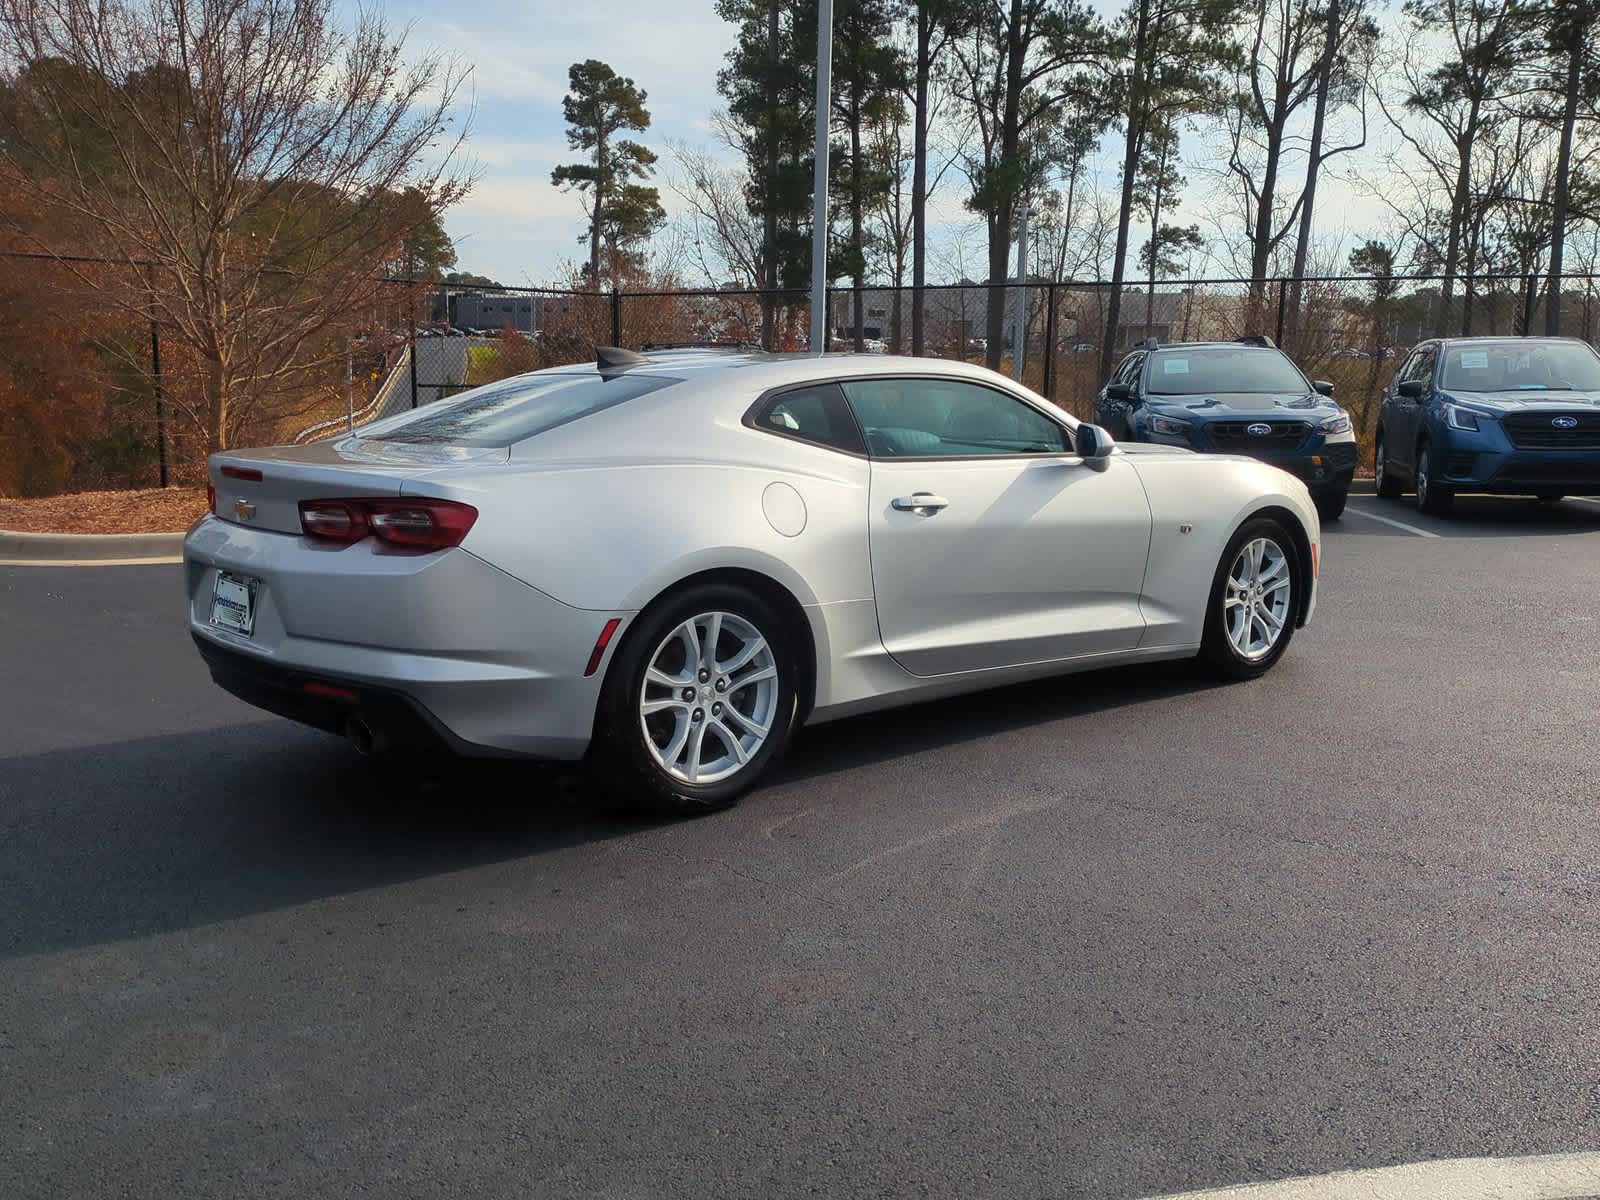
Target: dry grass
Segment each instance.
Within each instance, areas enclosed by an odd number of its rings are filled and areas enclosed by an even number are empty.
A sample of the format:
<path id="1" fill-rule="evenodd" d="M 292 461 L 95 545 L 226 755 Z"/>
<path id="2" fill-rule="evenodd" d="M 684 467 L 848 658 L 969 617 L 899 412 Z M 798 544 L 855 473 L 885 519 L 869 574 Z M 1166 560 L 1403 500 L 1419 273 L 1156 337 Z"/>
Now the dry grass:
<path id="1" fill-rule="evenodd" d="M 176 488 L 90 492 L 29 499 L 0 498 L 0 529 L 18 532 L 96 534 L 182 532 L 207 510 L 205 488 Z"/>

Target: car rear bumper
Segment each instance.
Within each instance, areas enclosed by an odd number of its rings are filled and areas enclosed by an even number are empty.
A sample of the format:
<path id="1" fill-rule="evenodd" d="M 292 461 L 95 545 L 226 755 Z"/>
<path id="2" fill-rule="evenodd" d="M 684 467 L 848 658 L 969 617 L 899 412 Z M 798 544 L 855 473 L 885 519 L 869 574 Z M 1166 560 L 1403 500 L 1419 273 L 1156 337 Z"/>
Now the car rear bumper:
<path id="1" fill-rule="evenodd" d="M 587 752 L 604 669 L 583 673 L 596 641 L 609 618 L 631 614 L 571 608 L 461 549 L 417 555 L 391 552 L 369 542 L 332 548 L 298 537 L 205 518 L 192 530 L 185 544 L 185 575 L 191 632 L 218 684 L 256 706 L 337 733 L 356 715 L 382 736 L 392 729 L 400 745 L 413 738 L 463 754 L 575 760 Z M 211 623 L 211 602 L 218 570 L 258 580 L 254 631 L 248 637 Z"/>

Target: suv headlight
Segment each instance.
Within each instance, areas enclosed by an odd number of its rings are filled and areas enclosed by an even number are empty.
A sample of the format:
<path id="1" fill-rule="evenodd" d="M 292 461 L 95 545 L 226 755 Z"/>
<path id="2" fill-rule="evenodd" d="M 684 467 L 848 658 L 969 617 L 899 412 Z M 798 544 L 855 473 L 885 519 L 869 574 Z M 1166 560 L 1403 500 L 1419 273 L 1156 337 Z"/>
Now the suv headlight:
<path id="1" fill-rule="evenodd" d="M 1171 436 L 1186 437 L 1191 431 L 1191 423 L 1176 418 L 1157 414 L 1153 414 L 1151 418 L 1151 428 L 1153 432 Z"/>
<path id="2" fill-rule="evenodd" d="M 1321 422 L 1320 429 L 1325 434 L 1336 434 L 1348 432 L 1351 428 L 1351 422 L 1348 414 L 1341 412 Z"/>
<path id="3" fill-rule="evenodd" d="M 1445 405 L 1447 425 L 1452 428 L 1469 431 L 1479 431 L 1479 425 L 1478 414 L 1454 405 Z"/>

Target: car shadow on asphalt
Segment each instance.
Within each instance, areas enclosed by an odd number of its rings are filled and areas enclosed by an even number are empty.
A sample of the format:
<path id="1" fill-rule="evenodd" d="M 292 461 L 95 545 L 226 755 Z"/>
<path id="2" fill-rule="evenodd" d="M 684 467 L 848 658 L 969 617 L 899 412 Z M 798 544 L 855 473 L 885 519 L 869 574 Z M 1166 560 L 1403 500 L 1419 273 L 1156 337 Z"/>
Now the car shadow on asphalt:
<path id="1" fill-rule="evenodd" d="M 378 770 L 339 740 L 282 721 L 255 721 L 235 726 L 0 760 L 0 887 L 19 900 L 0 907 L 0 960 L 201 926 L 311 901 L 634 835 L 673 821 L 630 811 L 580 774 L 517 763 L 461 761 L 413 764 L 402 772 Z M 803 730 L 771 783 L 793 783 L 1047 723 L 1215 686 L 1186 664 L 1155 664 L 1045 680 L 833 722 Z"/>

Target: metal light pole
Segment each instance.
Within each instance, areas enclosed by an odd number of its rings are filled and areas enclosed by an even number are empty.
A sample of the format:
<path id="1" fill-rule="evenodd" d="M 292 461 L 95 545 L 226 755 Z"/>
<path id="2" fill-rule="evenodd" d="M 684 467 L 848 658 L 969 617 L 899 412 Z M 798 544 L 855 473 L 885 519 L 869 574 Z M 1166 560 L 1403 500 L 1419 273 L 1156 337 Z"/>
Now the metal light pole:
<path id="1" fill-rule="evenodd" d="M 1017 242 L 1016 313 L 1013 324 L 1013 379 L 1020 383 L 1022 379 L 1026 341 L 1027 311 L 1026 287 L 1028 276 L 1028 222 L 1033 213 L 1029 207 L 1023 206 L 1019 214 Z"/>
<path id="2" fill-rule="evenodd" d="M 828 216 L 829 138 L 831 99 L 832 0 L 818 0 L 816 123 L 814 183 L 814 215 L 811 275 L 811 315 L 810 346 L 813 352 L 824 352 L 828 345 L 828 321 L 826 287 Z"/>

